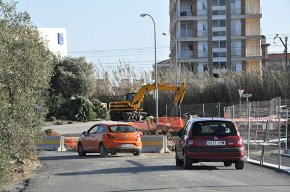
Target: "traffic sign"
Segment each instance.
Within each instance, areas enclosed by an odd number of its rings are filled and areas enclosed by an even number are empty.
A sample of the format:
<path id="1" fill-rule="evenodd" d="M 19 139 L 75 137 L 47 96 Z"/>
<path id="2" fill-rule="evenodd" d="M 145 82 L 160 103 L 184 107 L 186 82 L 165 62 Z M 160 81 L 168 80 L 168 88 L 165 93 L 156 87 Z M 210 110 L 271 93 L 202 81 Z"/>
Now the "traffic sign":
<path id="1" fill-rule="evenodd" d="M 245 89 L 240 89 L 238 90 L 240 98 L 242 98 L 244 90 Z"/>
<path id="2" fill-rule="evenodd" d="M 252 94 L 244 94 L 241 96 L 246 97 L 252 97 Z"/>

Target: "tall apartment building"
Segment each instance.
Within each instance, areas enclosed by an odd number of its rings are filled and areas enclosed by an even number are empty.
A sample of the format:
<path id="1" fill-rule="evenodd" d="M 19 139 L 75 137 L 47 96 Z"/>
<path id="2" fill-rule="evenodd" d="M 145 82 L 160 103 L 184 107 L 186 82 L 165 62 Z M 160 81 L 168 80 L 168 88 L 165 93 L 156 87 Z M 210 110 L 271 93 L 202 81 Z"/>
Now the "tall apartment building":
<path id="1" fill-rule="evenodd" d="M 261 41 L 260 20 L 262 16 L 260 10 L 260 0 L 169 0 L 170 4 L 169 12 L 170 16 L 170 34 L 173 36 L 170 41 L 171 53 L 170 52 L 171 63 L 175 64 L 176 56 L 176 43 L 177 45 L 177 52 L 178 70 L 189 70 L 195 73 L 202 73 L 207 70 L 210 74 L 221 72 L 226 72 L 230 70 L 237 72 L 242 71 L 252 72 L 261 70 Z"/>

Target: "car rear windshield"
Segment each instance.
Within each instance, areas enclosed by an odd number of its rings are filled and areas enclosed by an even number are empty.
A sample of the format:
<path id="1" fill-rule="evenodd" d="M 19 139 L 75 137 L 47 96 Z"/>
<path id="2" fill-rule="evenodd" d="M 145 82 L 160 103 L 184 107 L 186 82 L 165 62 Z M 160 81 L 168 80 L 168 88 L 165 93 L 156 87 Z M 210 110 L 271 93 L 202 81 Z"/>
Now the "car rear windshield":
<path id="1" fill-rule="evenodd" d="M 237 131 L 235 126 L 233 122 L 225 121 L 199 121 L 201 122 L 197 122 L 193 123 L 192 128 L 192 135 L 195 136 L 205 136 L 222 135 L 226 136 L 227 135 L 234 136 L 232 135 L 237 135 Z"/>
<path id="2" fill-rule="evenodd" d="M 134 127 L 125 125 L 113 125 L 115 126 L 110 126 L 109 128 L 111 132 L 135 132 L 137 131 Z"/>

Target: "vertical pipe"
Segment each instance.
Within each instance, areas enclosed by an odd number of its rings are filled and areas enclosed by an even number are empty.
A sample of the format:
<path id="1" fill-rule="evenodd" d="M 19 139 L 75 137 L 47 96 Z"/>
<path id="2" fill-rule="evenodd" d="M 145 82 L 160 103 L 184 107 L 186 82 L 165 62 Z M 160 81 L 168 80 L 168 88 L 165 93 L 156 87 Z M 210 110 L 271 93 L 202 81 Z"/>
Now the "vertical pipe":
<path id="1" fill-rule="evenodd" d="M 247 141 L 248 145 L 247 146 L 247 158 L 249 161 L 250 157 L 250 130 L 251 132 L 250 125 L 251 127 L 250 120 L 250 116 L 251 110 L 250 112 L 251 107 L 251 103 L 249 103 L 248 106 L 248 128 Z"/>
<path id="2" fill-rule="evenodd" d="M 280 108 L 279 106 L 278 113 L 278 160 L 279 170 L 281 167 L 281 125 L 280 120 L 281 122 L 280 112 Z"/>
<path id="3" fill-rule="evenodd" d="M 287 108 L 286 113 L 286 128 L 285 133 L 286 131 L 285 135 L 286 133 L 286 139 L 285 150 L 288 150 L 288 116 L 289 118 L 288 113 L 289 112 Z"/>

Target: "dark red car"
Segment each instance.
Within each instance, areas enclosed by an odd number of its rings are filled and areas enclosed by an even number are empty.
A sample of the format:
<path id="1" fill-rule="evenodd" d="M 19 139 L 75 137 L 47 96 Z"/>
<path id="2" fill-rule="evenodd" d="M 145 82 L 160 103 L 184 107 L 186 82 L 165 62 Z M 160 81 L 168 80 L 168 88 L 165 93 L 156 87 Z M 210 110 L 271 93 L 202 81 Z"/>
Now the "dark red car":
<path id="1" fill-rule="evenodd" d="M 186 124 L 182 130 L 177 133 L 179 137 L 177 141 L 175 146 L 176 156 L 176 166 L 184 166 L 185 169 L 190 169 L 193 163 L 204 162 L 224 162 L 224 166 L 230 166 L 235 163 L 235 169 L 243 169 L 244 167 L 245 148 L 241 137 L 234 122 L 229 119 L 219 118 L 193 118 L 188 120 Z"/>

